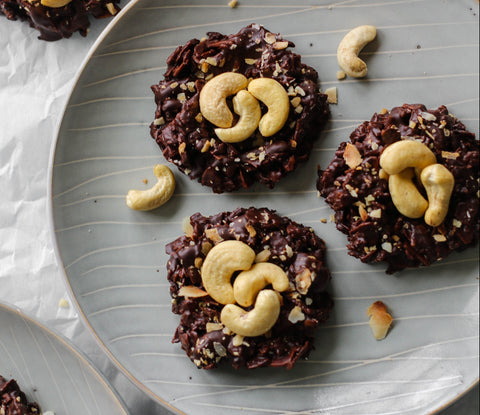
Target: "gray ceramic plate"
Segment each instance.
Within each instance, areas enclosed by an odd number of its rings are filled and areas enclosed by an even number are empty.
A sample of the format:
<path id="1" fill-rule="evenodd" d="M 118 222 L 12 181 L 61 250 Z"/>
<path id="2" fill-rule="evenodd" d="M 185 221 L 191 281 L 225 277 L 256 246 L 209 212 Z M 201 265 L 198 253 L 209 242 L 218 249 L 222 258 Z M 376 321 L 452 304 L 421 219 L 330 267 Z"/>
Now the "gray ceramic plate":
<path id="1" fill-rule="evenodd" d="M 478 380 L 478 251 L 474 248 L 451 256 L 428 268 L 406 271 L 394 276 L 385 275 L 383 266 L 368 266 L 347 255 L 345 237 L 336 230 L 333 223 L 320 221 L 332 213 L 315 191 L 316 165 L 326 166 L 337 147 L 359 123 L 384 107 L 420 102 L 432 108 L 444 104 L 478 134 L 478 4 L 472 0 L 458 1 L 414 0 L 374 0 L 331 2 L 326 0 L 276 1 L 240 0 L 238 8 L 230 9 L 227 0 L 151 1 L 132 2 L 98 40 L 81 70 L 62 120 L 52 161 L 52 182 L 51 193 L 54 230 L 66 278 L 81 311 L 94 333 L 116 363 L 148 393 L 175 411 L 196 414 L 322 412 L 333 414 L 400 413 L 429 413 L 449 403 Z M 332 108 L 332 120 L 316 145 L 310 160 L 271 191 L 259 185 L 241 193 L 216 195 L 174 170 L 178 184 L 174 197 L 162 208 L 152 212 L 135 212 L 126 207 L 124 197 L 129 188 L 147 188 L 142 179 L 153 181 L 152 165 L 165 162 L 157 145 L 148 134 L 155 107 L 149 86 L 161 80 L 167 56 L 180 44 L 211 31 L 231 33 L 254 21 L 292 40 L 305 61 L 319 71 L 322 89 L 337 85 L 340 103 Z M 317 331 L 316 348 L 309 361 L 298 363 L 293 370 L 270 369 L 249 371 L 222 368 L 212 371 L 198 371 L 177 344 L 170 343 L 179 318 L 171 313 L 165 266 L 164 244 L 182 234 L 181 219 L 198 211 L 206 215 L 250 205 L 269 207 L 315 229 L 325 240 L 329 248 L 328 259 L 333 276 L 330 289 L 337 303 L 329 323 Z M 348 30 L 360 24 L 375 24 L 379 37 L 362 53 L 369 66 L 369 77 L 363 80 L 337 81 L 336 47 Z M 366 309 L 375 300 L 384 300 L 396 320 L 386 340 L 375 341 L 367 324 Z"/>
<path id="2" fill-rule="evenodd" d="M 107 382 L 83 355 L 71 346 L 68 341 L 16 310 L 0 303 L 0 374 L 8 379 L 15 379 L 30 401 L 36 401 L 41 407 L 42 411 L 53 411 L 56 415 L 115 414 L 127 414 L 126 410 Z"/>

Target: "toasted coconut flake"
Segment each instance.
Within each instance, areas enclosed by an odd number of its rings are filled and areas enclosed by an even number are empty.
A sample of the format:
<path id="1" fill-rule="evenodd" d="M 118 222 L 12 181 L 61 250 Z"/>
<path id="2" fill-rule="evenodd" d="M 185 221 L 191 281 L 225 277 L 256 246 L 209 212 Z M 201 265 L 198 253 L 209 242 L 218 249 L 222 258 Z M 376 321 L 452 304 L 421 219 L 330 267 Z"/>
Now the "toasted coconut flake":
<path id="1" fill-rule="evenodd" d="M 271 33 L 267 33 L 265 36 L 265 39 L 266 43 L 271 44 L 275 43 L 276 42 L 276 38 L 275 34 Z"/>
<path id="2" fill-rule="evenodd" d="M 178 295 L 184 297 L 193 298 L 197 298 L 207 296 L 208 294 L 207 292 L 195 286 L 184 286 L 179 289 Z"/>
<path id="3" fill-rule="evenodd" d="M 447 239 L 444 235 L 440 234 L 434 234 L 433 237 L 434 238 L 436 242 L 446 242 L 447 240 Z"/>
<path id="4" fill-rule="evenodd" d="M 310 271 L 311 270 L 306 269 L 300 273 L 296 275 L 295 279 L 295 283 L 297 291 L 301 294 L 303 295 L 307 294 L 308 291 L 312 283 L 312 275 Z"/>
<path id="5" fill-rule="evenodd" d="M 215 228 L 210 228 L 205 230 L 205 234 L 207 237 L 209 239 L 216 243 L 223 241 L 223 238 L 218 234 L 218 230 Z"/>
<path id="6" fill-rule="evenodd" d="M 359 209 L 359 214 L 362 220 L 365 221 L 368 219 L 368 214 L 364 207 L 360 205 L 358 211 Z"/>
<path id="7" fill-rule="evenodd" d="M 441 153 L 442 158 L 454 160 L 461 155 L 457 152 L 453 152 L 443 151 Z"/>
<path id="8" fill-rule="evenodd" d="M 362 158 L 356 146 L 350 143 L 347 143 L 344 152 L 343 157 L 346 163 L 349 167 L 353 169 L 360 165 L 362 161 Z"/>
<path id="9" fill-rule="evenodd" d="M 279 41 L 281 42 L 277 42 L 273 43 L 273 49 L 277 50 L 281 50 L 287 48 L 289 43 L 287 42 L 289 41 Z"/>
<path id="10" fill-rule="evenodd" d="M 219 323 L 207 322 L 206 325 L 206 332 L 208 333 L 214 331 L 222 330 L 224 328 L 223 324 Z"/>
<path id="11" fill-rule="evenodd" d="M 254 227 L 252 225 L 248 224 L 245 227 L 247 231 L 252 238 L 256 236 L 256 231 Z"/>
<path id="12" fill-rule="evenodd" d="M 374 336 L 376 340 L 381 340 L 385 338 L 393 320 L 392 316 L 387 312 L 387 308 L 385 304 L 380 301 L 375 301 L 367 310 L 367 316 L 370 316 L 369 324 L 372 330 Z"/>

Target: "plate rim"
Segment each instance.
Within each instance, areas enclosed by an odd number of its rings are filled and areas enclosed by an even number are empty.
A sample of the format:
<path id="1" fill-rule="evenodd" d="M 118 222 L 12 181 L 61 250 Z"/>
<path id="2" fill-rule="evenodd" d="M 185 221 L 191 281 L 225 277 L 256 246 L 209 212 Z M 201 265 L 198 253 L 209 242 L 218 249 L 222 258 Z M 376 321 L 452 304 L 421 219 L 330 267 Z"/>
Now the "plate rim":
<path id="1" fill-rule="evenodd" d="M 68 107 L 74 91 L 78 84 L 79 80 L 92 57 L 107 36 L 130 10 L 144 0 L 130 0 L 113 19 L 108 24 L 102 31 L 90 48 L 83 60 L 77 71 L 61 113 L 57 120 L 54 139 L 51 144 L 48 167 L 47 192 L 48 226 L 54 249 L 54 254 L 63 277 L 62 279 L 72 298 L 77 311 L 79 315 L 100 347 L 119 370 L 138 388 L 167 409 L 182 415 L 188 415 L 159 396 L 139 380 L 116 358 L 96 332 L 87 317 L 79 303 L 74 293 L 65 269 L 65 265 L 61 257 L 59 245 L 55 230 L 53 198 L 53 178 L 54 164 L 57 146 L 60 136 L 61 128 L 64 121 L 66 111 Z M 480 375 L 478 375 L 475 380 L 461 392 L 439 407 L 429 411 L 425 415 L 438 415 L 463 397 L 475 387 L 480 384 Z"/>
<path id="2" fill-rule="evenodd" d="M 53 176 L 56 151 L 65 114 L 68 107 L 74 91 L 85 68 L 100 45 L 110 32 L 129 10 L 142 0 L 130 0 L 108 24 L 102 31 L 88 51 L 76 73 L 72 85 L 56 123 L 54 139 L 51 144 L 48 164 L 47 193 L 48 226 L 50 235 L 53 245 L 55 258 L 62 274 L 62 280 L 73 300 L 76 309 L 84 324 L 87 326 L 97 343 L 115 365 L 134 385 L 153 399 L 170 410 L 182 415 L 188 415 L 177 408 L 176 408 L 160 397 L 142 383 L 129 371 L 118 360 L 108 348 L 91 325 L 79 303 L 69 281 L 61 255 L 55 230 L 53 198 Z"/>
<path id="3" fill-rule="evenodd" d="M 0 310 L 5 310 L 10 313 L 16 315 L 32 324 L 54 338 L 67 348 L 69 352 L 72 352 L 74 356 L 78 358 L 85 364 L 112 395 L 114 397 L 119 408 L 123 410 L 125 415 L 130 413 L 119 393 L 108 380 L 93 363 L 87 355 L 83 352 L 70 340 L 54 329 L 47 326 L 18 307 L 8 302 L 2 300 L 0 303 Z"/>

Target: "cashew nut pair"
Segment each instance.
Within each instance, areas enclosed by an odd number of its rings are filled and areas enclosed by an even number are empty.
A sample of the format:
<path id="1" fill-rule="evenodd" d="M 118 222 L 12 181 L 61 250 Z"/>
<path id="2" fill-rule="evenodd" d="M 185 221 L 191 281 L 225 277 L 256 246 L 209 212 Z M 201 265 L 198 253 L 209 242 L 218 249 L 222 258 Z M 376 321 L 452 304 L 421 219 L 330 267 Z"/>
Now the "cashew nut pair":
<path id="1" fill-rule="evenodd" d="M 359 52 L 363 49 L 365 45 L 374 40 L 376 36 L 376 29 L 374 26 L 366 25 L 356 27 L 352 30 L 343 38 L 338 47 L 337 52 L 337 60 L 339 65 L 347 75 L 356 78 L 360 78 L 366 76 L 367 72 L 367 66 L 365 62 L 358 57 Z"/>
<path id="2" fill-rule="evenodd" d="M 389 188 L 393 203 L 400 213 L 410 218 L 419 218 L 423 216 L 425 221 L 429 226 L 436 227 L 443 222 L 447 214 L 451 195 L 454 185 L 454 178 L 451 172 L 444 166 L 436 163 L 436 156 L 427 146 L 420 142 L 409 140 L 401 140 L 385 148 L 380 158 L 380 166 L 388 175 Z M 416 174 L 427 192 L 428 203 L 416 187 L 412 180 Z"/>
<path id="3" fill-rule="evenodd" d="M 147 190 L 130 190 L 126 197 L 126 203 L 129 208 L 136 210 L 145 211 L 154 209 L 162 205 L 168 201 L 174 193 L 175 187 L 175 179 L 173 174 L 167 165 L 160 165 L 158 164 L 153 167 L 154 173 L 158 180 L 156 184 L 151 188 Z"/>
<path id="4" fill-rule="evenodd" d="M 261 134 L 265 137 L 271 136 L 280 130 L 288 118 L 290 105 L 287 93 L 281 84 L 270 78 L 258 78 L 250 81 L 242 74 L 231 72 L 227 72 L 216 76 L 206 83 L 200 93 L 199 103 L 202 116 L 219 128 L 214 129 L 216 134 L 223 142 L 234 143 L 243 141 L 251 136 L 258 127 Z M 236 96 L 232 99 L 234 112 L 240 116 L 237 122 L 233 127 L 233 116 L 225 100 L 232 95 Z M 258 100 L 262 101 L 268 108 L 267 113 L 262 116 Z"/>
<path id="5" fill-rule="evenodd" d="M 205 289 L 212 298 L 218 302 L 225 305 L 221 313 L 220 319 L 225 326 L 233 332 L 243 336 L 254 337 L 265 333 L 272 328 L 278 318 L 280 311 L 280 300 L 278 292 L 286 291 L 289 287 L 289 279 L 283 270 L 275 264 L 267 263 L 258 263 L 252 266 L 255 260 L 255 252 L 247 245 L 242 242 L 234 240 L 221 242 L 213 247 L 206 256 L 201 271 L 202 281 Z M 234 303 L 236 302 L 245 308 L 254 304 L 254 308 L 248 312 Z M 231 282 L 232 275 L 237 271 L 241 271 L 235 280 L 233 286 Z M 273 290 L 264 289 L 269 283 L 273 286 Z"/>

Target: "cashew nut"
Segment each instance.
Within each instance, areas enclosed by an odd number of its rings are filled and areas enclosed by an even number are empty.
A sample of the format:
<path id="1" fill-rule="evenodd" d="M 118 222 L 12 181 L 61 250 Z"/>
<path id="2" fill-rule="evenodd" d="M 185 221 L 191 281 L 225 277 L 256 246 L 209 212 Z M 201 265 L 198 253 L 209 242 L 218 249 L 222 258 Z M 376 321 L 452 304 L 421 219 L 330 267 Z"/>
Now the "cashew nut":
<path id="1" fill-rule="evenodd" d="M 223 142 L 234 143 L 244 141 L 254 133 L 258 125 L 261 118 L 261 110 L 257 99 L 246 90 L 240 90 L 235 96 L 232 101 L 234 110 L 240 117 L 235 126 L 228 128 L 219 128 L 215 129 L 215 133 Z"/>
<path id="2" fill-rule="evenodd" d="M 154 209 L 162 205 L 168 201 L 174 193 L 175 187 L 175 179 L 173 174 L 167 165 L 161 165 L 157 164 L 153 168 L 155 176 L 158 178 L 158 182 L 151 188 L 147 190 L 130 190 L 126 197 L 126 204 L 130 209 L 145 211 Z"/>
<path id="3" fill-rule="evenodd" d="M 368 25 L 363 25 L 355 28 L 345 35 L 345 36 L 340 43 L 337 50 L 337 60 L 339 65 L 347 75 L 356 78 L 360 78 L 366 76 L 367 72 L 367 64 L 359 58 L 358 55 L 365 45 L 374 40 L 376 36 L 376 27 Z"/>
<path id="4" fill-rule="evenodd" d="M 411 167 L 417 168 L 421 170 L 427 166 L 436 163 L 436 156 L 426 145 L 418 141 L 408 140 L 401 140 L 403 141 L 398 141 L 386 147 L 380 157 L 380 165 L 385 172 L 390 175 L 398 174 L 399 173 L 406 168 Z"/>
<path id="5" fill-rule="evenodd" d="M 233 332 L 240 335 L 248 337 L 254 337 L 264 334 L 271 329 L 277 320 L 280 313 L 280 305 L 279 294 L 272 290 L 261 290 L 258 295 L 253 309 L 248 312 L 241 308 L 233 304 L 227 304 L 222 310 L 220 318 L 221 322 L 229 329 Z"/>
<path id="6" fill-rule="evenodd" d="M 450 197 L 454 187 L 454 178 L 451 172 L 444 166 L 440 164 L 433 164 L 424 168 L 421 174 L 421 181 L 424 186 L 428 196 L 429 204 L 425 214 L 424 220 L 429 226 L 436 227 L 440 225 L 447 215 L 450 199 Z"/>
<path id="7" fill-rule="evenodd" d="M 71 2 L 73 0 L 41 0 L 41 4 L 44 6 L 54 8 L 59 8 L 64 6 Z"/>
<path id="8" fill-rule="evenodd" d="M 274 290 L 278 292 L 283 292 L 289 288 L 289 280 L 282 268 L 274 264 L 264 262 L 266 263 L 257 263 L 250 269 L 239 274 L 235 280 L 233 286 L 235 301 L 242 306 L 247 307 L 253 304 L 258 292 L 265 288 L 268 284 L 272 284 Z"/>
<path id="9" fill-rule="evenodd" d="M 213 299 L 222 304 L 231 304 L 235 302 L 233 288 L 230 280 L 234 271 L 241 271 L 249 269 L 255 260 L 255 252 L 247 245 L 242 242 L 235 240 L 230 240 L 221 242 L 213 247 L 208 253 L 201 268 L 201 275 L 204 288 Z"/>
<path id="10" fill-rule="evenodd" d="M 279 131 L 284 125 L 288 118 L 290 107 L 289 99 L 286 91 L 280 83 L 273 79 L 269 78 L 255 78 L 248 85 L 248 91 L 256 98 L 264 103 L 268 108 L 267 113 L 260 119 L 259 126 L 259 130 L 262 136 L 269 137 Z"/>
<path id="11" fill-rule="evenodd" d="M 415 174 L 413 168 L 408 168 L 397 174 L 390 175 L 388 179 L 389 189 L 392 200 L 398 211 L 402 214 L 410 218 L 419 218 L 423 216 L 428 207 L 428 203 L 416 187 L 412 180 Z"/>
<path id="12" fill-rule="evenodd" d="M 231 128 L 233 121 L 233 116 L 227 104 L 226 97 L 230 96 L 247 87 L 248 81 L 244 75 L 232 72 L 226 72 L 214 77 L 204 85 L 200 93 L 199 101 L 201 114 L 209 121 L 218 127 L 223 128 Z"/>

